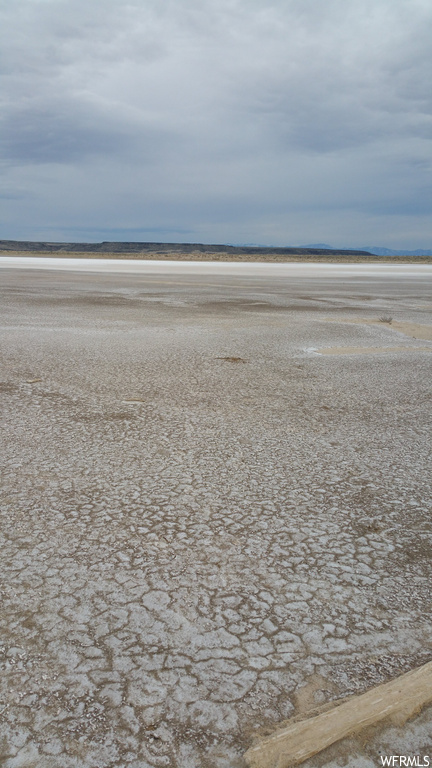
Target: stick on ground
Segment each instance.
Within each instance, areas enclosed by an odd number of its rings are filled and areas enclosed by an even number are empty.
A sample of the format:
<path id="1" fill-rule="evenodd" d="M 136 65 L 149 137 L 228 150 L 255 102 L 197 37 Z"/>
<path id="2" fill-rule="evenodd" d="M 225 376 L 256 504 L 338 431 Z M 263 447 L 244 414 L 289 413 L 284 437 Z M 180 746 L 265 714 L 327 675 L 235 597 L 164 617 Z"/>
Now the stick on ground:
<path id="1" fill-rule="evenodd" d="M 388 720 L 401 724 L 418 712 L 424 706 L 432 701 L 432 661 L 421 667 L 405 674 L 388 683 L 376 687 L 363 694 L 351 698 L 318 715 L 302 720 L 293 721 L 253 746 L 244 755 L 249 768 L 287 768 L 298 764 L 318 753 L 338 741 L 354 734 L 369 726 Z"/>

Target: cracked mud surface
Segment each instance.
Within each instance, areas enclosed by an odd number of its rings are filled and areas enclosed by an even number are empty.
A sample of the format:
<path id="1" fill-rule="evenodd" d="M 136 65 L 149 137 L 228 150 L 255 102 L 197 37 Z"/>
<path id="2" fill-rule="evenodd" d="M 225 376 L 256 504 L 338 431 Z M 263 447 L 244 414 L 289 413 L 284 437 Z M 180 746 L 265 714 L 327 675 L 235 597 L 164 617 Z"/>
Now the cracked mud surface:
<path id="1" fill-rule="evenodd" d="M 251 275 L 201 274 L 197 265 L 195 274 L 85 274 L 2 269 L 0 404 L 3 423 L 0 599 L 0 763 L 7 768 L 241 768 L 252 734 L 300 711 L 368 688 L 432 659 L 430 443 L 432 392 L 429 346 L 383 324 L 348 323 L 357 317 L 375 319 L 387 312 L 399 323 L 432 324 L 432 269 L 403 278 L 390 271 L 384 276 L 306 275 Z M 316 350 L 343 347 L 403 347 L 381 355 L 316 355 Z"/>

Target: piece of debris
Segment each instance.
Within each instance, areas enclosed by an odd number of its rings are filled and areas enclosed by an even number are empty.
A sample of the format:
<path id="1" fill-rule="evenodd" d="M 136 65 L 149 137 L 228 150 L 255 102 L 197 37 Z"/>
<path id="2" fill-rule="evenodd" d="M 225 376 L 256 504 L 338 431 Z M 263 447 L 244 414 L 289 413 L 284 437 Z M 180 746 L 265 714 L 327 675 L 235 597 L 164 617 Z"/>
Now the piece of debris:
<path id="1" fill-rule="evenodd" d="M 240 357 L 232 356 L 223 356 L 221 357 L 217 357 L 214 359 L 222 360 L 233 363 L 245 363 L 248 361 Z"/>
<path id="2" fill-rule="evenodd" d="M 262 739 L 245 753 L 246 762 L 249 768 L 287 768 L 299 764 L 333 744 L 366 728 L 386 720 L 399 726 L 404 724 L 408 719 L 419 712 L 421 708 L 432 701 L 432 661 L 389 682 L 375 687 L 365 693 L 350 698 L 335 705 L 320 714 L 304 719 L 293 719 L 288 721 L 273 734 Z"/>

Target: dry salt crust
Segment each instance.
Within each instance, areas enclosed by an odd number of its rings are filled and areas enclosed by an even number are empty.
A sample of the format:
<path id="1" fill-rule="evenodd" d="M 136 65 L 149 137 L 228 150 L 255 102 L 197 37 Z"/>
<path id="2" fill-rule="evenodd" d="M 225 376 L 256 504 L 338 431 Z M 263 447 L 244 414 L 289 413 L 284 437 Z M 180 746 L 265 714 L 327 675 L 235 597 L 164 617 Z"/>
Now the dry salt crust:
<path id="1" fill-rule="evenodd" d="M 350 322 L 392 314 L 396 322 L 432 326 L 432 266 L 198 264 L 85 263 L 57 266 L 55 260 L 1 260 L 1 358 L 2 452 L 0 666 L 0 763 L 7 768 L 243 768 L 253 737 L 296 713 L 364 691 L 432 659 L 430 442 L 432 393 L 429 345 L 381 323 Z M 373 768 L 382 754 L 431 754 L 432 714 L 427 708 L 416 720 L 335 745 L 303 764 L 308 767 Z M 319 355 L 310 350 L 400 346 L 384 355 Z"/>

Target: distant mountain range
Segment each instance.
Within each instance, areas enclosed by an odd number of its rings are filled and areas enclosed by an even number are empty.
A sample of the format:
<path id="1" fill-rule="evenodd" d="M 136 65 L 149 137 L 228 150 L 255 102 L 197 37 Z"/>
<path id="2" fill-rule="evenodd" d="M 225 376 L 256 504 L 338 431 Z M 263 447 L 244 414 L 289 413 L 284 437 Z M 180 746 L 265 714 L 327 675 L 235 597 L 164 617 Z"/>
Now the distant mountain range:
<path id="1" fill-rule="evenodd" d="M 143 254 L 148 253 L 155 254 L 222 254 L 236 256 L 256 256 L 257 253 L 270 256 L 292 256 L 296 255 L 313 256 L 328 256 L 330 249 L 331 255 L 346 256 L 371 256 L 365 251 L 351 249 L 347 250 L 312 247 L 303 247 L 237 246 L 222 244 L 145 242 L 109 242 L 93 243 L 22 241 L 0 240 L 0 251 L 7 252 L 56 253 L 62 252 L 71 253 L 94 253 Z"/>
<path id="2" fill-rule="evenodd" d="M 372 246 L 365 246 L 360 249 L 348 248 L 337 248 L 325 243 L 319 243 L 295 246 L 279 247 L 252 243 L 232 244 L 219 244 L 118 241 L 93 243 L 24 241 L 0 240 L 0 252 L 29 252 L 35 254 L 54 253 L 125 254 L 138 254 L 142 257 L 146 254 L 161 254 L 190 254 L 196 256 L 201 254 L 207 257 L 211 254 L 225 255 L 240 258 L 244 256 L 254 257 L 258 255 L 280 257 L 290 257 L 295 255 L 307 257 L 321 256 L 328 259 L 333 256 L 358 257 L 380 256 L 385 257 L 411 257 L 419 259 L 432 257 L 432 250 L 423 249 L 411 250 L 398 250 Z"/>
<path id="3" fill-rule="evenodd" d="M 391 249 L 375 246 L 362 246 L 360 250 L 369 252 L 369 253 L 380 256 L 432 256 L 432 249 L 401 250 Z M 322 243 L 318 244 L 312 244 L 303 246 L 299 246 L 303 248 L 317 248 L 325 250 L 335 250 L 333 246 Z M 343 250 L 352 250 L 350 247 Z"/>

